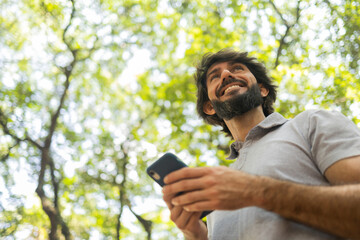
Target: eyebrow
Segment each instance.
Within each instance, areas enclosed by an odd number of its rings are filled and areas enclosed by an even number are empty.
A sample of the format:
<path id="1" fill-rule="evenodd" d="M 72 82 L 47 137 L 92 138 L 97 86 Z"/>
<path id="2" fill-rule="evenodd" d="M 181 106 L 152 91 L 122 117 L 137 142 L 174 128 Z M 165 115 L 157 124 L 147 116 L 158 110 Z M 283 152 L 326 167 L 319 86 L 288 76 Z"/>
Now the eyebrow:
<path id="1" fill-rule="evenodd" d="M 219 70 L 219 67 L 215 67 L 217 68 L 214 68 L 211 72 L 207 74 L 206 79 L 208 79 L 210 75 L 211 75 Z"/>

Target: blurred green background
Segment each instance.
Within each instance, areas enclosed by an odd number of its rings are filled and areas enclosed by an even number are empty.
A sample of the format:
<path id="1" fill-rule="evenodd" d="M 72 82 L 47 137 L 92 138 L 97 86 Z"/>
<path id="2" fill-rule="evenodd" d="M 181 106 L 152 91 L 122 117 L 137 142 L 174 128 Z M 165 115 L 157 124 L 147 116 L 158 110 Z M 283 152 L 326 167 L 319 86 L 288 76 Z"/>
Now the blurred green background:
<path id="1" fill-rule="evenodd" d="M 174 152 L 190 166 L 227 165 L 232 162 L 225 160 L 231 139 L 219 132 L 219 128 L 205 125 L 195 114 L 196 88 L 192 78 L 196 64 L 204 53 L 228 47 L 248 52 L 265 64 L 279 88 L 276 109 L 289 119 L 305 109 L 320 108 L 340 111 L 360 126 L 360 107 L 358 90 L 360 86 L 360 2 L 348 0 L 208 0 L 97 0 L 0 0 L 0 239 L 181 239 L 182 235 L 169 218 L 169 213 L 162 200 L 160 190 L 145 173 L 146 167 L 166 151 Z"/>

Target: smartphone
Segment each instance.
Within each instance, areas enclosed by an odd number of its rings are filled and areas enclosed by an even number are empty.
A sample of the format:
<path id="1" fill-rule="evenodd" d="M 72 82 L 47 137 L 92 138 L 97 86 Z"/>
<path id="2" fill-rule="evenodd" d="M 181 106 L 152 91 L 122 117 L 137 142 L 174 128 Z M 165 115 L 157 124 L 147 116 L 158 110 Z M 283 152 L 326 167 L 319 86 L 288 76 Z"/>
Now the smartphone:
<path id="1" fill-rule="evenodd" d="M 162 187 L 165 185 L 163 179 L 164 181 L 165 176 L 174 171 L 188 166 L 180 160 L 177 156 L 171 153 L 166 153 L 150 166 L 147 168 L 147 172 L 150 177 L 152 178 Z"/>
<path id="2" fill-rule="evenodd" d="M 165 154 L 147 168 L 147 174 L 162 187 L 165 185 L 164 180 L 165 176 L 174 171 L 188 166 L 180 160 L 177 156 L 171 153 L 165 153 Z M 204 211 L 200 217 L 200 219 L 201 219 L 210 213 L 212 211 Z"/>

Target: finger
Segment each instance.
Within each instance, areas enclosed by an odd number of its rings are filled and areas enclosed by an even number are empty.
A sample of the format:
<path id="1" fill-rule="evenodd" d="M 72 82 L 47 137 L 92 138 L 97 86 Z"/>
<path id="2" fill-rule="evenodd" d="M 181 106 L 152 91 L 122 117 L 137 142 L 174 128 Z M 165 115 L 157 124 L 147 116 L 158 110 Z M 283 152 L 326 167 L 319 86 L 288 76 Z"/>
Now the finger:
<path id="1" fill-rule="evenodd" d="M 194 212 L 190 217 L 188 223 L 186 227 L 189 228 L 194 225 L 194 223 L 198 222 L 202 213 L 203 212 Z"/>
<path id="2" fill-rule="evenodd" d="M 211 178 L 203 177 L 198 177 L 200 178 L 187 179 L 183 180 L 164 186 L 162 190 L 164 194 L 176 194 L 180 193 L 189 192 L 206 188 L 208 188 L 214 184 L 214 182 Z"/>
<path id="3" fill-rule="evenodd" d="M 172 200 L 176 195 L 174 194 L 164 194 L 163 196 L 163 200 L 164 200 L 168 208 L 171 210 L 174 206 L 171 202 Z"/>
<path id="4" fill-rule="evenodd" d="M 169 210 L 173 210 L 172 209 L 174 206 L 171 202 L 165 201 L 166 204 Z"/>
<path id="5" fill-rule="evenodd" d="M 210 199 L 209 195 L 206 193 L 209 191 L 203 190 L 197 190 L 199 191 L 195 191 L 187 192 L 183 194 L 172 198 L 171 200 L 171 204 L 175 206 L 177 206 L 182 205 L 182 206 L 202 201 L 206 201 Z"/>
<path id="6" fill-rule="evenodd" d="M 200 186 L 198 181 L 184 180 L 179 182 L 164 186 L 163 190 L 163 194 L 166 195 L 173 195 L 175 196 L 180 195 L 185 193 L 183 192 L 194 191 L 200 189 Z"/>
<path id="7" fill-rule="evenodd" d="M 175 222 L 179 217 L 184 210 L 183 208 L 178 206 L 176 207 L 174 206 L 170 211 L 170 219 Z"/>
<path id="8" fill-rule="evenodd" d="M 196 178 L 200 177 L 204 175 L 208 172 L 209 168 L 207 167 L 203 167 L 191 168 L 187 167 L 173 172 L 167 175 L 164 179 L 165 184 L 170 184 L 179 181 L 183 179 Z"/>
<path id="9" fill-rule="evenodd" d="M 202 202 L 197 202 L 187 205 L 181 207 L 183 207 L 185 211 L 190 212 L 200 212 L 214 210 L 216 209 L 221 210 L 221 208 L 219 204 L 215 204 L 214 202 L 210 201 L 200 201 Z M 177 205 L 176 207 L 178 207 Z"/>
<path id="10" fill-rule="evenodd" d="M 176 194 L 172 193 L 168 193 L 163 191 L 163 200 L 166 202 L 171 202 L 171 201 L 175 196 L 176 198 Z"/>
<path id="11" fill-rule="evenodd" d="M 190 219 L 192 215 L 193 214 L 185 210 L 181 207 L 174 207 L 172 213 L 174 210 L 174 214 L 175 215 L 171 214 L 171 220 L 176 224 L 179 229 L 183 229 L 187 226 Z M 177 209 L 180 209 L 180 212 L 178 212 L 179 210 Z"/>

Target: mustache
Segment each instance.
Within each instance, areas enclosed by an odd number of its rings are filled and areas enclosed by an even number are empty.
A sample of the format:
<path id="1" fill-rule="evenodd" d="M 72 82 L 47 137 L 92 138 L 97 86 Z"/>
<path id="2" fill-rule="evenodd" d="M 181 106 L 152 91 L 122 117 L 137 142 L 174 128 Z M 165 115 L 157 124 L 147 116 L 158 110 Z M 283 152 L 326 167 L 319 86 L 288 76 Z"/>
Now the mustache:
<path id="1" fill-rule="evenodd" d="M 223 88 L 227 85 L 234 82 L 240 82 L 243 86 L 247 86 L 247 82 L 241 79 L 237 79 L 231 78 L 223 82 L 216 92 L 216 95 L 219 99 L 220 97 L 220 93 Z"/>

